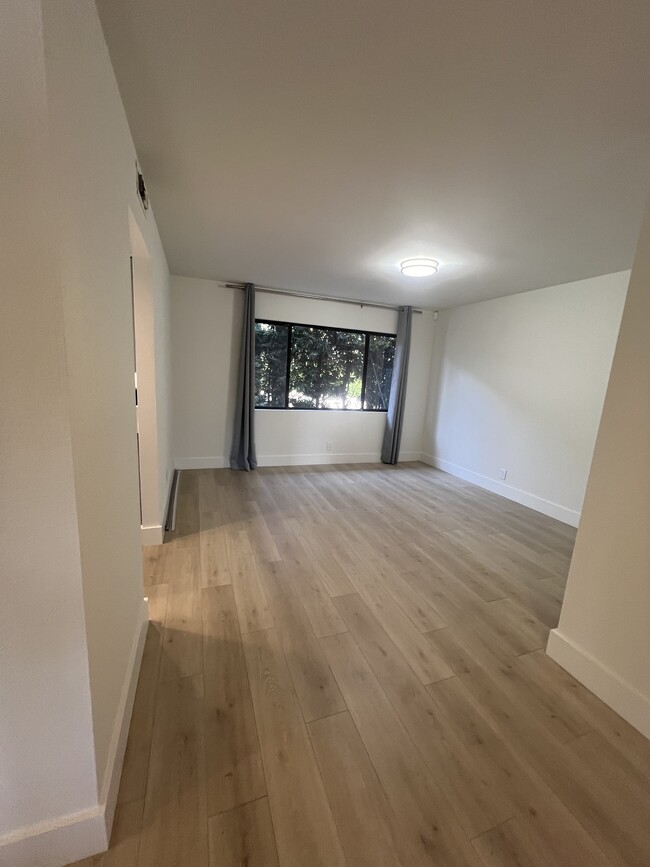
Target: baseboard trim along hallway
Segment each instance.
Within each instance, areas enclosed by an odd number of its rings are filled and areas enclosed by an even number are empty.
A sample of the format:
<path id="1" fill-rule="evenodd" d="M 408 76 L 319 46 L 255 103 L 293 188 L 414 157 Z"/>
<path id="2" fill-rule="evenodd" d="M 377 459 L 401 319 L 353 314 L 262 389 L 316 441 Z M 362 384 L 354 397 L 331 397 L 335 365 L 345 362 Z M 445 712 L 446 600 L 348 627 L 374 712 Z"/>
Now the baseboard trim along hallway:
<path id="1" fill-rule="evenodd" d="M 115 722 L 98 803 L 84 810 L 20 829 L 0 838 L 0 867 L 58 867 L 62 864 L 76 861 L 107 849 L 110 837 L 129 728 L 148 623 L 148 605 L 144 599 L 136 628 Z"/>
<path id="2" fill-rule="evenodd" d="M 550 631 L 547 649 L 547 654 L 564 669 L 583 684 L 646 737 L 650 739 L 650 702 L 634 688 L 580 647 L 560 633 L 557 628 Z"/>

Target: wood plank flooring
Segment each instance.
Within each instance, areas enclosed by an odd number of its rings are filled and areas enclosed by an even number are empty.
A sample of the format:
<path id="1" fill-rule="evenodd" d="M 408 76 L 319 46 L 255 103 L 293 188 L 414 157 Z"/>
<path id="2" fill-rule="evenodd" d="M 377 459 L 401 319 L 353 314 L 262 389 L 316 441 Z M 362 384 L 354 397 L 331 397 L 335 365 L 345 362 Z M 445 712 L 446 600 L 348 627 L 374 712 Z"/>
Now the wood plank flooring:
<path id="1" fill-rule="evenodd" d="M 127 748 L 110 851 L 78 863 L 77 867 L 398 867 L 477 865 L 548 867 L 650 864 L 650 743 L 544 654 L 548 631 L 557 624 L 575 532 L 572 528 L 421 464 L 267 468 L 250 474 L 221 470 L 184 471 L 181 476 L 176 529 L 163 546 L 144 549 L 144 572 L 151 617 Z"/>

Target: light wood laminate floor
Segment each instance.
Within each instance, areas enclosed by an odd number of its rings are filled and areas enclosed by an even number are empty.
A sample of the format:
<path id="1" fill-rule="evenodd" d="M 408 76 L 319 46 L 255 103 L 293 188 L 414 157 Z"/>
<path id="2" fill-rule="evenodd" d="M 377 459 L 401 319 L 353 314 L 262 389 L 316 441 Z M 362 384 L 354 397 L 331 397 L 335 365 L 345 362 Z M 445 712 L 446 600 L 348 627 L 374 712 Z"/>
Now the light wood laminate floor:
<path id="1" fill-rule="evenodd" d="M 537 867 L 650 864 L 649 743 L 544 654 L 548 632 L 557 622 L 575 533 L 574 529 L 421 464 L 262 469 L 250 474 L 220 470 L 184 471 L 181 478 L 176 531 L 164 545 L 145 549 L 144 571 L 151 616 L 125 760 L 110 852 L 79 863 L 86 867 L 412 867 L 421 865 L 533 865 Z"/>

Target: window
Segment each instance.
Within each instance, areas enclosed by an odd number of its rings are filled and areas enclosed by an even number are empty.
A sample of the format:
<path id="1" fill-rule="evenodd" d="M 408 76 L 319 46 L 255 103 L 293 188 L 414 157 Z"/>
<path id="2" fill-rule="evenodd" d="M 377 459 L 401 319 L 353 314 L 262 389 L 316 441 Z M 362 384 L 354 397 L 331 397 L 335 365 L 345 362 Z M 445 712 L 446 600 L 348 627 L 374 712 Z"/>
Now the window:
<path id="1" fill-rule="evenodd" d="M 255 407 L 261 409 L 294 409 L 387 411 L 395 347 L 395 335 L 268 321 L 257 320 L 255 330 Z"/>

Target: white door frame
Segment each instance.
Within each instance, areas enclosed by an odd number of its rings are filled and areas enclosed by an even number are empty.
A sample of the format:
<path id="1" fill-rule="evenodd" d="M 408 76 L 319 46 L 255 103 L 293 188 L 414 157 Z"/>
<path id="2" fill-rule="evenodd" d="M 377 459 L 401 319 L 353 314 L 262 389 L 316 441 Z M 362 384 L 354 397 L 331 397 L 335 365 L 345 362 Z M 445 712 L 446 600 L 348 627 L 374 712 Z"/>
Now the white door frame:
<path id="1" fill-rule="evenodd" d="M 129 209 L 129 225 L 131 244 L 133 296 L 135 368 L 137 379 L 137 415 L 139 450 L 142 545 L 162 543 L 163 533 L 159 488 L 158 436 L 156 390 L 154 307 L 150 256 L 142 235 L 135 219 Z"/>

